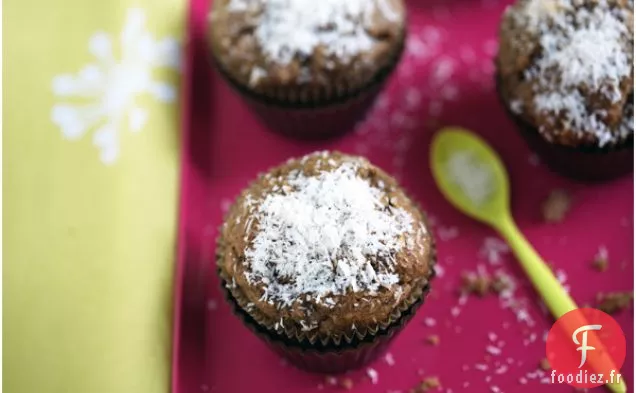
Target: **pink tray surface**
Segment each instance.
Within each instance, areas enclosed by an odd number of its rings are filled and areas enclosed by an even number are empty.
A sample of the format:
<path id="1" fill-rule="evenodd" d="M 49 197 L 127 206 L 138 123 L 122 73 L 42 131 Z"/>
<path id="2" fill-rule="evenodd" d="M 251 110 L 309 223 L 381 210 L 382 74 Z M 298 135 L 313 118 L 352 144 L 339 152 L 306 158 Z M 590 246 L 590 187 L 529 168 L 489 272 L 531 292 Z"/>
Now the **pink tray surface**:
<path id="1" fill-rule="evenodd" d="M 495 236 L 491 230 L 453 210 L 435 187 L 428 166 L 428 147 L 434 131 L 444 125 L 460 125 L 481 134 L 500 153 L 509 170 L 512 184 L 512 209 L 520 227 L 569 288 L 578 304 L 593 304 L 597 292 L 633 290 L 633 178 L 596 185 L 577 184 L 550 173 L 527 148 L 499 104 L 494 90 L 492 57 L 497 47 L 497 25 L 507 2 L 496 0 L 410 0 L 409 37 L 405 54 L 394 76 L 364 123 L 346 137 L 325 142 L 302 142 L 282 137 L 263 128 L 237 96 L 210 69 L 204 38 L 208 0 L 192 0 L 190 8 L 184 94 L 183 145 L 179 246 L 175 307 L 173 393 L 221 392 L 257 392 L 262 393 L 340 391 L 322 376 L 296 370 L 272 353 L 233 316 L 221 297 L 213 265 L 217 230 L 231 201 L 255 175 L 290 157 L 324 149 L 335 149 L 364 156 L 396 176 L 433 218 L 438 239 L 440 271 L 431 295 L 409 326 L 394 341 L 388 355 L 369 366 L 379 377 L 373 382 L 365 369 L 347 375 L 354 383 L 353 392 L 406 393 L 424 377 L 438 376 L 445 392 L 492 392 L 495 386 L 504 392 L 572 392 L 570 386 L 546 384 L 537 368 L 545 353 L 543 336 L 553 323 L 512 255 L 503 252 L 500 263 L 492 263 L 479 252 L 487 238 Z M 498 297 L 468 298 L 464 305 L 457 295 L 463 271 L 476 271 L 479 266 L 491 273 L 500 269 L 513 276 L 518 285 L 513 297 L 532 321 L 524 321 L 524 313 L 507 308 Z M 558 187 L 571 192 L 573 205 L 564 223 L 544 224 L 539 209 L 548 192 Z M 615 315 L 627 336 L 628 357 L 622 371 L 629 384 L 633 386 L 633 310 Z M 610 268 L 601 274 L 589 266 L 601 246 L 609 251 Z M 501 346 L 501 353 L 485 360 L 488 345 Z M 430 334 L 440 336 L 438 347 L 425 343 Z M 478 370 L 485 363 L 487 370 Z"/>

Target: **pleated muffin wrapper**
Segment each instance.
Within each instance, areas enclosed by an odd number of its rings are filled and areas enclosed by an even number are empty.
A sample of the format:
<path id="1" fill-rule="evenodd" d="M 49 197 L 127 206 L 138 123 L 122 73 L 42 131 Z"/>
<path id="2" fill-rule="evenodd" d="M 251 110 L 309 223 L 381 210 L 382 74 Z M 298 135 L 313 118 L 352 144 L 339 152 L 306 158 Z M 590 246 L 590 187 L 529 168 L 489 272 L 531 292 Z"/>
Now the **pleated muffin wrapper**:
<path id="1" fill-rule="evenodd" d="M 272 350 L 289 360 L 291 364 L 308 371 L 326 373 L 340 373 L 359 368 L 372 361 L 385 352 L 390 343 L 403 328 L 413 317 L 418 309 L 424 302 L 430 290 L 430 282 L 435 277 L 436 251 L 435 242 L 433 238 L 431 243 L 432 251 L 429 273 L 425 286 L 396 307 L 388 320 L 363 330 L 356 330 L 352 336 L 338 335 L 322 336 L 315 332 L 301 330 L 294 323 L 284 324 L 285 328 L 282 332 L 270 324 L 255 308 L 248 314 L 249 300 L 242 295 L 240 291 L 232 287 L 230 279 L 224 275 L 221 269 L 217 269 L 225 296 L 233 311 L 251 331 L 264 341 Z"/>
<path id="2" fill-rule="evenodd" d="M 589 145 L 579 146 L 569 146 L 551 142 L 545 139 L 536 127 L 529 123 L 517 114 L 511 111 L 500 90 L 500 79 L 495 77 L 498 96 L 508 115 L 514 122 L 528 145 L 551 170 L 563 176 L 576 180 L 586 182 L 599 182 L 613 180 L 633 173 L 634 147 L 634 137 L 633 133 L 622 141 L 607 144 L 602 147 Z M 628 99 L 633 101 L 633 96 Z"/>
<path id="3" fill-rule="evenodd" d="M 316 140 L 334 137 L 353 130 L 358 122 L 362 121 L 387 81 L 397 66 L 403 53 L 406 34 L 405 29 L 387 65 L 377 71 L 374 77 L 363 86 L 347 85 L 346 80 L 328 87 L 319 89 L 301 86 L 276 88 L 262 93 L 256 92 L 235 80 L 215 58 L 213 53 L 211 57 L 214 67 L 225 82 L 240 95 L 250 108 L 270 130 L 298 139 Z"/>

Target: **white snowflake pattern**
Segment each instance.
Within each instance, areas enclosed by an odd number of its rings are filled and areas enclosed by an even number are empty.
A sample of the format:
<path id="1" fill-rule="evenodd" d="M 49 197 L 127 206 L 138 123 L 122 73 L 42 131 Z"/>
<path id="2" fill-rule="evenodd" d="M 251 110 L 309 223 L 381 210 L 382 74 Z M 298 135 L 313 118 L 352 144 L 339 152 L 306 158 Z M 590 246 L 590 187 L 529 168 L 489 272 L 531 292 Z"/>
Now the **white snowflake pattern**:
<path id="1" fill-rule="evenodd" d="M 101 161 L 105 164 L 113 164 L 119 157 L 120 128 L 126 127 L 133 132 L 139 132 L 148 121 L 148 111 L 136 103 L 136 98 L 143 94 L 149 94 L 158 101 L 167 103 L 175 101 L 177 93 L 173 85 L 153 79 L 152 73 L 155 68 L 167 68 L 179 71 L 180 65 L 180 45 L 176 39 L 169 37 L 157 39 L 147 30 L 145 24 L 146 16 L 144 10 L 139 8 L 130 8 L 127 13 L 125 23 L 119 37 L 120 51 L 119 59 L 115 57 L 113 37 L 105 32 L 97 32 L 89 39 L 89 51 L 95 58 L 94 62 L 84 66 L 76 75 L 64 74 L 54 77 L 52 84 L 53 92 L 57 96 L 66 98 L 69 102 L 59 103 L 53 106 L 51 113 L 52 120 L 61 130 L 63 137 L 69 140 L 77 140 L 91 130 L 95 130 L 92 141 L 99 150 Z"/>

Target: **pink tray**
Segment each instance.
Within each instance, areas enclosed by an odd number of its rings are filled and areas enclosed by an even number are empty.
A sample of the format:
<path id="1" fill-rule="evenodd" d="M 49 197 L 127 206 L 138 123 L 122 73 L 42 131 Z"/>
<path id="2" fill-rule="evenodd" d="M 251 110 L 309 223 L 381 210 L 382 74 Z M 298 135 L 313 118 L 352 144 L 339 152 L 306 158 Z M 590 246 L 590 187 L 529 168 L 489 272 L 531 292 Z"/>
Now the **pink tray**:
<path id="1" fill-rule="evenodd" d="M 366 370 L 350 373 L 354 392 L 406 392 L 425 376 L 438 376 L 446 392 L 490 392 L 495 385 L 505 392 L 572 392 L 570 386 L 542 384 L 536 368 L 544 355 L 543 336 L 552 323 L 511 255 L 503 254 L 499 265 L 489 263 L 478 251 L 492 231 L 456 212 L 437 192 L 428 169 L 428 145 L 433 131 L 442 125 L 455 124 L 472 129 L 484 136 L 501 154 L 511 173 L 514 216 L 539 252 L 553 264 L 579 304 L 592 303 L 598 291 L 633 290 L 633 180 L 629 178 L 602 185 L 590 186 L 575 184 L 550 173 L 527 148 L 498 104 L 493 84 L 491 58 L 496 49 L 496 34 L 499 17 L 506 4 L 495 0 L 466 0 L 410 1 L 410 36 L 406 53 L 393 79 L 364 124 L 345 138 L 322 143 L 307 143 L 288 139 L 265 130 L 240 101 L 209 68 L 204 39 L 208 1 L 192 0 L 189 16 L 187 56 L 184 84 L 184 122 L 179 247 L 175 301 L 173 393 L 222 392 L 256 392 L 263 393 L 337 391 L 323 376 L 300 372 L 274 355 L 233 316 L 221 297 L 213 267 L 216 231 L 231 200 L 256 174 L 286 159 L 320 149 L 335 149 L 364 155 L 399 178 L 436 221 L 441 270 L 428 301 L 390 348 L 390 355 L 369 366 L 378 373 L 378 381 L 371 381 Z M 519 284 L 514 296 L 534 323 L 518 321 L 525 314 L 506 309 L 498 298 L 470 298 L 463 305 L 456 294 L 462 270 L 475 271 L 480 264 L 491 273 L 500 268 L 512 275 Z M 553 225 L 542 224 L 539 206 L 549 191 L 558 187 L 571 191 L 575 203 L 565 222 Z M 633 310 L 616 315 L 627 336 L 628 358 L 623 370 L 629 385 L 633 385 Z M 604 273 L 595 272 L 589 262 L 602 245 L 610 252 L 610 269 Z M 487 345 L 501 346 L 501 354 L 485 359 Z M 437 334 L 441 343 L 434 347 L 426 344 L 427 336 Z M 477 364 L 487 364 L 487 371 L 479 371 Z M 494 333 L 498 338 L 491 344 L 488 333 Z"/>

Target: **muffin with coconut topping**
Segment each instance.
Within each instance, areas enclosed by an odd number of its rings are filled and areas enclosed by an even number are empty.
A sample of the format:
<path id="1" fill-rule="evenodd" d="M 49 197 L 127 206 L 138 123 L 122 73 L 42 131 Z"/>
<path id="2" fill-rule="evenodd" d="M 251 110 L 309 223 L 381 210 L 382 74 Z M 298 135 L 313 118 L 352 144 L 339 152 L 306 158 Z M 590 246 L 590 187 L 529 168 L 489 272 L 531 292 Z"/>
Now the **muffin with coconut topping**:
<path id="1" fill-rule="evenodd" d="M 602 179 L 616 176 L 631 171 L 633 149 L 633 12 L 625 0 L 519 0 L 504 13 L 500 31 L 500 49 L 496 60 L 498 90 L 503 103 L 521 128 L 523 135 L 552 168 L 569 176 L 587 179 Z"/>
<path id="2" fill-rule="evenodd" d="M 435 259 L 434 243 L 421 211 L 390 176 L 364 159 L 337 153 L 322 152 L 291 160 L 261 176 L 242 192 L 229 211 L 218 240 L 217 259 L 219 273 L 225 286 L 228 299 L 244 322 L 280 352 L 292 359 L 294 364 L 313 370 L 333 372 L 358 367 L 379 353 L 400 328 L 414 313 L 428 291 Z"/>
<path id="3" fill-rule="evenodd" d="M 394 68 L 401 54 L 406 31 L 406 11 L 402 0 L 219 0 L 214 2 L 209 18 L 208 38 L 214 63 L 226 81 L 242 94 L 271 128 L 301 137 L 324 137 L 351 129 L 362 117 L 383 83 Z M 310 120 L 319 120 L 321 124 L 317 126 Z"/>

